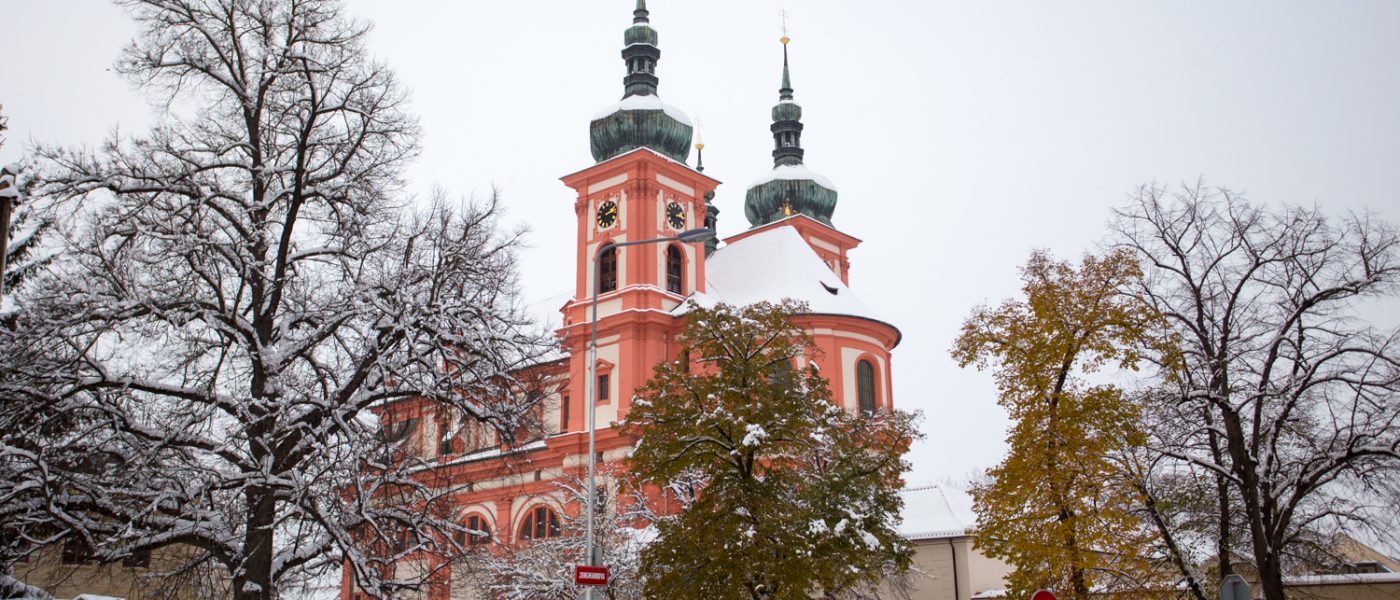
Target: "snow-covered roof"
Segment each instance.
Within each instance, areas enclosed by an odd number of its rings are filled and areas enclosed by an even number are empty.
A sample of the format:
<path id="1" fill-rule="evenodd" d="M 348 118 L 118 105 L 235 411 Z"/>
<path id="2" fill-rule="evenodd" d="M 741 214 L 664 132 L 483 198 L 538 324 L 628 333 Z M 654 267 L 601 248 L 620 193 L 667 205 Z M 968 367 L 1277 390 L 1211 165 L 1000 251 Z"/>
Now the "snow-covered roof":
<path id="1" fill-rule="evenodd" d="M 1328 585 L 1359 584 L 1400 583 L 1400 573 L 1392 573 L 1379 573 L 1329 574 L 1321 575 L 1288 576 L 1283 578 L 1284 584 L 1290 586 Z"/>
<path id="2" fill-rule="evenodd" d="M 837 191 L 835 185 L 827 178 L 809 169 L 804 165 L 782 165 L 777 167 L 751 182 L 747 188 L 752 188 L 774 180 L 811 180 L 830 190 Z"/>
<path id="3" fill-rule="evenodd" d="M 447 460 L 423 465 L 410 470 L 415 471 L 421 471 L 429 469 L 475 462 L 506 455 L 514 455 L 539 450 L 547 447 L 547 442 L 544 438 L 521 445 L 509 448 L 498 446 L 488 447 L 452 457 Z M 563 434 L 553 434 L 551 437 Z"/>
<path id="4" fill-rule="evenodd" d="M 966 536 L 968 527 L 955 513 L 944 490 L 940 485 L 906 488 L 901 491 L 904 502 L 899 529 L 900 534 L 910 540 L 933 539 Z"/>
<path id="5" fill-rule="evenodd" d="M 658 158 L 686 169 L 693 173 L 721 184 L 720 180 L 715 179 L 682 161 L 677 160 L 648 147 L 642 146 L 622 153 L 607 160 L 608 163 L 620 157 L 626 156 L 630 154 L 642 152 L 648 153 Z M 593 165 L 562 177 L 559 179 L 566 180 L 578 174 L 598 167 L 598 165 Z"/>
<path id="6" fill-rule="evenodd" d="M 812 314 L 847 315 L 888 323 L 858 299 L 792 226 L 780 226 L 738 240 L 719 249 L 706 260 L 706 277 L 707 293 L 692 296 L 700 306 L 711 306 L 720 302 L 738 306 L 764 301 L 776 303 L 786 298 L 806 302 Z M 685 312 L 685 303 L 674 311 L 677 315 Z"/>
<path id="7" fill-rule="evenodd" d="M 679 109 L 662 101 L 659 96 L 648 94 L 646 95 L 635 95 L 629 96 L 616 103 L 603 108 L 594 115 L 593 120 L 597 120 L 623 110 L 662 110 L 668 115 L 686 125 L 693 125 L 686 114 Z"/>

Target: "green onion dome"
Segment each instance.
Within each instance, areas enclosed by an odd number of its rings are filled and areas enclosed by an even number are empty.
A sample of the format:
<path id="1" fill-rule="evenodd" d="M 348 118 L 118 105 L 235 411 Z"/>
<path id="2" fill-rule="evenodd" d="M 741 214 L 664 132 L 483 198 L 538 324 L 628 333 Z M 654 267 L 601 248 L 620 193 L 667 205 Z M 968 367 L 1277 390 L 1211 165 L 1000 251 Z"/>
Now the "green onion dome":
<path id="1" fill-rule="evenodd" d="M 627 67 L 622 100 L 599 111 L 590 124 L 591 152 L 596 161 L 601 162 L 635 149 L 646 147 L 677 161 L 686 162 L 690 152 L 693 127 L 689 119 L 682 111 L 661 101 L 657 94 L 658 80 L 654 70 L 660 56 L 657 33 L 650 25 L 645 0 L 638 0 L 633 25 L 625 31 L 622 57 Z"/>
<path id="2" fill-rule="evenodd" d="M 770 128 L 774 137 L 774 169 L 750 184 L 746 194 L 745 213 L 751 225 L 755 227 L 796 214 L 803 214 L 827 225 L 832 225 L 831 220 L 837 201 L 837 189 L 828 179 L 808 169 L 803 163 L 804 152 L 801 146 L 802 110 L 793 98 L 787 52 L 788 37 L 782 37 L 784 55 L 782 85 L 779 91 L 779 101 L 771 110 L 773 123 Z"/>
<path id="3" fill-rule="evenodd" d="M 751 183 L 746 193 L 745 214 L 751 225 L 755 227 L 796 214 L 804 214 L 827 225 L 832 225 L 831 218 L 837 202 L 838 192 L 830 180 L 808 169 L 802 164 L 790 165 L 778 165 L 773 170 Z"/>

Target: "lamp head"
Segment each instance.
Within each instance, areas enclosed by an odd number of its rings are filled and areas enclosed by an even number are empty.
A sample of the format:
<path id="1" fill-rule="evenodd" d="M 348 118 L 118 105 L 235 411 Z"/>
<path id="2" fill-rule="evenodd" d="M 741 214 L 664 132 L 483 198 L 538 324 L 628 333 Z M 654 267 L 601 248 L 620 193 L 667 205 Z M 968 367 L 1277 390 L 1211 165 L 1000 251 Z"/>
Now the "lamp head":
<path id="1" fill-rule="evenodd" d="M 715 238 L 716 234 L 714 230 L 707 228 L 696 228 L 679 233 L 675 238 L 684 243 L 692 243 L 708 241 Z"/>

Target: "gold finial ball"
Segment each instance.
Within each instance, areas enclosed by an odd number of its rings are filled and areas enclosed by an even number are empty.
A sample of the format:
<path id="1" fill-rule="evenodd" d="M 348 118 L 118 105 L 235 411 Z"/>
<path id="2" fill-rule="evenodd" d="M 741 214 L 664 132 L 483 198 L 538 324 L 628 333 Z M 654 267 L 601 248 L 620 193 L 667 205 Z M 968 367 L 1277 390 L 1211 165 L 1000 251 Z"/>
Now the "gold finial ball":
<path id="1" fill-rule="evenodd" d="M 704 146 L 705 146 L 704 143 L 696 143 L 694 147 L 698 150 L 703 150 Z"/>
<path id="2" fill-rule="evenodd" d="M 786 46 L 790 42 L 790 38 L 785 35 L 779 38 L 782 45 Z"/>

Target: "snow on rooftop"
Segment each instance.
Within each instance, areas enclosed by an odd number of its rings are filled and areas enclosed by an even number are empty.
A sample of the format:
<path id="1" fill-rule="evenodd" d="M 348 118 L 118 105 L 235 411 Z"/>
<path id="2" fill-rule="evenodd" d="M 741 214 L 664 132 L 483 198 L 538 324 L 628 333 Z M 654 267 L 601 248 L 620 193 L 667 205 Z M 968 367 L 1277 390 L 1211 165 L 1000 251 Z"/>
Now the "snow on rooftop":
<path id="1" fill-rule="evenodd" d="M 1283 578 L 1284 584 L 1290 586 L 1332 585 L 1349 584 L 1363 584 L 1400 583 L 1400 573 L 1380 573 L 1328 574 L 1317 575 L 1287 576 Z"/>
<path id="2" fill-rule="evenodd" d="M 904 501 L 899 532 L 907 539 L 913 540 L 955 537 L 966 535 L 968 528 L 955 512 L 942 486 L 933 485 L 921 487 L 906 488 L 900 492 Z"/>
<path id="3" fill-rule="evenodd" d="M 620 101 L 602 109 L 594 115 L 593 120 L 602 119 L 614 113 L 625 110 L 662 110 L 668 115 L 686 125 L 692 125 L 687 115 L 679 109 L 662 101 L 658 96 L 650 94 L 646 95 L 635 95 L 629 96 Z"/>
<path id="4" fill-rule="evenodd" d="M 887 323 L 856 297 L 792 226 L 779 226 L 742 239 L 718 249 L 706 262 L 706 282 L 708 294 L 695 294 L 692 298 L 701 307 L 709 307 L 718 302 L 739 306 L 765 301 L 776 303 L 786 298 L 806 302 L 811 313 L 855 316 Z M 673 313 L 682 314 L 687 305 L 682 303 Z"/>
<path id="5" fill-rule="evenodd" d="M 835 185 L 827 178 L 810 170 L 804 165 L 782 165 L 776 167 L 768 173 L 750 183 L 748 188 L 752 188 L 777 179 L 788 180 L 811 180 L 830 190 L 837 191 Z"/>

